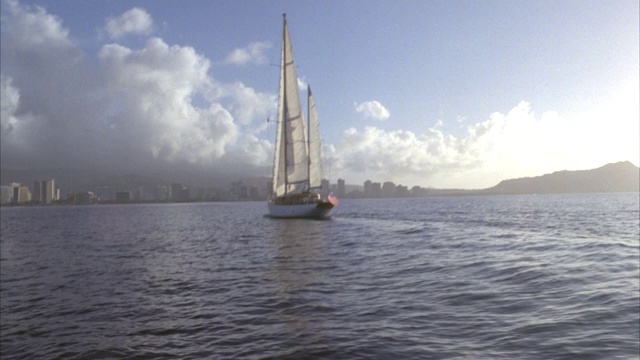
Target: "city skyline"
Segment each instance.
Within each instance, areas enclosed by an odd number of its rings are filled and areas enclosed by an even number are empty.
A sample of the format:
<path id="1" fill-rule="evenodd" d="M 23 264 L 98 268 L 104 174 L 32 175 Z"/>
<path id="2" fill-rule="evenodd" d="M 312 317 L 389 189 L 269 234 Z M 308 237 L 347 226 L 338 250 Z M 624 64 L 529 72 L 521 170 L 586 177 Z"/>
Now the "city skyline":
<path id="1" fill-rule="evenodd" d="M 361 185 L 346 184 L 345 179 L 339 179 L 333 184 L 327 179 L 322 179 L 319 192 L 323 194 L 333 193 L 340 198 L 389 198 L 464 195 L 528 194 L 591 192 L 638 192 L 638 167 L 628 161 L 606 164 L 598 168 L 575 171 L 562 171 L 531 177 L 512 179 L 505 179 L 491 188 L 470 190 L 425 188 L 417 185 L 408 186 L 390 181 L 378 182 L 367 180 Z M 62 198 L 60 189 L 54 179 L 33 182 L 34 197 L 28 186 L 15 182 L 1 186 L 1 204 L 21 205 L 26 204 L 70 204 L 164 202 L 221 201 L 263 201 L 270 196 L 272 185 L 268 178 L 236 180 L 223 187 L 206 186 L 202 187 L 193 187 L 180 183 L 152 183 L 148 182 L 116 186 L 102 184 L 89 191 L 70 191 Z"/>
<path id="2" fill-rule="evenodd" d="M 2 204 L 21 204 L 30 203 L 35 204 L 72 203 L 111 202 L 149 201 L 158 202 L 215 201 L 266 200 L 272 188 L 270 180 L 266 178 L 249 180 L 247 184 L 240 180 L 232 182 L 226 187 L 213 186 L 205 187 L 193 187 L 189 185 L 175 182 L 168 184 L 159 183 L 142 185 L 99 185 L 89 189 L 77 190 L 69 189 L 63 194 L 55 179 L 41 180 L 35 180 L 32 187 L 18 182 L 11 182 L 7 185 L 2 185 Z M 349 184 L 343 179 L 338 179 L 332 184 L 329 179 L 322 179 L 320 193 L 327 194 L 332 192 L 341 197 L 391 197 L 397 188 L 399 193 L 406 191 L 408 187 L 388 181 L 383 183 L 373 182 L 374 186 L 378 186 L 379 192 L 367 192 L 367 183 L 372 183 L 369 179 L 361 185 Z M 77 202 L 78 196 L 83 199 Z M 260 184 L 255 186 L 257 180 Z M 391 192 L 389 186 L 393 188 Z"/>

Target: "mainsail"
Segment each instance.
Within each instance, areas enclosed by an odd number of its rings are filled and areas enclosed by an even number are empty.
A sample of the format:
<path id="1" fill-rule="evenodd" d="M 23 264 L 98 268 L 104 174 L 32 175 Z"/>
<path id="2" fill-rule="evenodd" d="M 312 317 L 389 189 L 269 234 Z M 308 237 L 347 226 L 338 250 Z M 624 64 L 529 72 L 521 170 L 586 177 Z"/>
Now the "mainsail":
<path id="1" fill-rule="evenodd" d="M 309 182 L 309 174 L 308 167 L 309 163 L 304 116 L 301 104 L 297 79 L 297 74 L 288 30 L 285 17 L 283 31 L 283 42 L 281 58 L 280 84 L 278 110 L 278 127 L 276 135 L 276 148 L 274 160 L 274 171 L 273 192 L 277 197 L 298 189 Z"/>

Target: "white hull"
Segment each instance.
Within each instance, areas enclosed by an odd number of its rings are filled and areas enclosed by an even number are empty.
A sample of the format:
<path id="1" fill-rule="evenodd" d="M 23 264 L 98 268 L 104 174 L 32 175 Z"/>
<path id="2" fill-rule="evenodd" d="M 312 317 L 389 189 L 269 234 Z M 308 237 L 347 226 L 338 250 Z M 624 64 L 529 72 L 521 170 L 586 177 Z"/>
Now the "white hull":
<path id="1" fill-rule="evenodd" d="M 333 204 L 327 203 L 301 204 L 295 204 L 289 205 L 268 203 L 269 213 L 271 217 L 280 218 L 318 218 L 327 217 L 333 208 Z"/>

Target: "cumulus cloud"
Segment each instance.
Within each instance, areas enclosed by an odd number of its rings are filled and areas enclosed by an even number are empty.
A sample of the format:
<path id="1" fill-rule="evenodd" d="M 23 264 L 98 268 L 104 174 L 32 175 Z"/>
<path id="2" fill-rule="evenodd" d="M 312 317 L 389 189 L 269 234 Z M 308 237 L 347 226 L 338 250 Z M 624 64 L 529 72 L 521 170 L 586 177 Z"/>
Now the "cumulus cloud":
<path id="1" fill-rule="evenodd" d="M 218 88 L 218 92 L 217 97 L 221 99 L 229 99 L 228 109 L 233 115 L 235 121 L 242 125 L 252 125 L 251 129 L 256 132 L 262 132 L 266 127 L 266 120 L 270 114 L 276 111 L 276 105 L 277 97 L 275 94 L 261 93 L 252 88 L 247 86 L 240 82 L 236 82 L 229 84 L 221 84 Z"/>
<path id="2" fill-rule="evenodd" d="M 459 138 L 443 133 L 438 125 L 422 134 L 402 130 L 386 131 L 376 127 L 367 127 L 361 131 L 354 128 L 346 130 L 340 143 L 336 144 L 334 162 L 338 170 L 350 169 L 365 173 L 373 179 L 387 179 L 399 181 L 410 178 L 419 183 L 423 183 L 427 179 L 432 179 L 438 175 L 454 172 L 462 172 L 479 167 L 486 158 L 494 156 L 508 146 L 505 141 L 517 135 L 517 140 L 508 140 L 516 143 L 526 137 L 532 117 L 527 103 L 522 102 L 506 115 L 494 113 L 487 121 L 470 126 L 465 137 Z"/>
<path id="3" fill-rule="evenodd" d="M 257 138 L 256 136 L 249 134 L 243 134 L 238 142 L 239 148 L 242 150 L 229 154 L 229 158 L 233 163 L 240 164 L 246 164 L 250 166 L 264 166 L 265 164 L 272 165 L 274 146 L 267 140 Z"/>
<path id="4" fill-rule="evenodd" d="M 169 46 L 158 38 L 151 38 L 143 50 L 135 51 L 119 45 L 106 45 L 98 55 L 105 67 L 105 73 L 110 96 L 109 100 L 115 108 L 119 107 L 123 111 L 110 113 L 109 123 L 114 133 L 123 132 L 134 134 L 140 144 L 155 157 L 170 161 L 183 161 L 194 162 L 212 160 L 223 156 L 227 146 L 235 141 L 238 130 L 229 112 L 220 105 L 214 103 L 208 108 L 196 107 L 192 102 L 192 97 L 212 85 L 207 74 L 210 64 L 208 60 L 200 56 L 190 47 Z"/>
<path id="5" fill-rule="evenodd" d="M 61 48 L 73 46 L 71 42 L 68 38 L 68 30 L 63 27 L 60 19 L 52 15 L 47 13 L 45 9 L 39 6 L 22 6 L 17 1 L 9 0 L 3 3 L 3 7 L 6 12 L 6 19 L 3 17 L 2 31 L 5 36 L 12 39 L 15 43 L 12 45 L 17 46 L 21 49 L 28 49 L 34 46 L 39 46 L 43 47 L 49 44 L 53 47 Z"/>
<path id="6" fill-rule="evenodd" d="M 446 136 L 440 131 L 431 129 L 424 134 L 418 135 L 410 131 L 397 130 L 393 131 L 387 131 L 374 127 L 368 127 L 361 131 L 352 128 L 345 131 L 342 141 L 336 146 L 337 165 L 339 169 L 352 169 L 385 179 L 399 179 L 409 175 L 416 174 L 426 176 L 441 167 L 458 166 L 462 167 L 472 165 L 475 159 L 467 153 L 467 143 L 452 136 Z"/>
<path id="7" fill-rule="evenodd" d="M 2 128 L 1 155 L 3 168 L 74 167 L 108 168 L 113 171 L 164 170 L 191 164 L 192 168 L 214 171 L 230 164 L 248 170 L 269 166 L 272 150 L 269 143 L 260 140 L 254 135 L 265 129 L 267 116 L 276 108 L 275 94 L 263 94 L 238 82 L 230 84 L 219 83 L 208 74 L 212 62 L 188 46 L 169 45 L 159 38 L 150 38 L 141 49 L 134 49 L 115 43 L 103 46 L 96 61 L 88 61 L 82 50 L 70 40 L 68 31 L 60 20 L 38 7 L 29 7 L 11 1 L 3 4 L 1 54 Z M 121 23 L 120 36 L 126 32 L 141 32 L 150 26 L 125 25 L 124 16 L 112 21 Z M 145 18 L 137 11 L 128 13 L 134 19 Z"/>
<path id="8" fill-rule="evenodd" d="M 1 122 L 0 129 L 0 135 L 2 139 L 2 143 L 5 143 L 5 137 L 9 141 L 20 139 L 19 131 L 21 126 L 20 121 L 15 115 L 19 102 L 20 95 L 17 89 L 12 86 L 12 79 L 8 78 L 3 75 L 0 75 L 0 118 Z"/>
<path id="9" fill-rule="evenodd" d="M 302 78 L 298 77 L 297 80 L 298 87 L 300 91 L 306 94 L 308 85 L 308 83 L 305 78 Z"/>
<path id="10" fill-rule="evenodd" d="M 271 48 L 271 44 L 267 42 L 254 42 L 243 48 L 239 48 L 232 51 L 226 58 L 224 62 L 227 64 L 238 65 L 254 64 L 258 65 L 262 65 L 267 63 L 268 59 L 264 52 L 270 48 Z"/>
<path id="11" fill-rule="evenodd" d="M 620 154 L 629 153 L 632 157 L 638 146 L 637 121 L 631 122 L 638 109 L 630 115 L 617 117 L 610 113 L 589 116 L 565 117 L 551 111 L 536 115 L 528 102 L 522 101 L 506 113 L 495 112 L 484 121 L 469 126 L 464 136 L 457 137 L 444 133 L 438 125 L 420 134 L 404 130 L 386 131 L 373 126 L 360 130 L 352 128 L 345 131 L 342 139 L 329 153 L 334 168 L 339 174 L 351 170 L 353 175 L 362 174 L 359 180 L 370 179 L 375 181 L 388 180 L 399 182 L 409 181 L 413 184 L 429 184 L 440 188 L 463 187 L 489 187 L 506 178 L 541 175 L 541 168 L 549 171 L 593 168 L 609 162 L 624 160 Z M 611 138 L 618 138 L 620 151 L 611 151 Z M 633 108 L 628 106 L 617 106 L 617 108 Z M 637 161 L 637 157 L 629 160 Z"/>
<path id="12" fill-rule="evenodd" d="M 366 118 L 383 121 L 389 118 L 390 114 L 388 110 L 378 101 L 369 101 L 358 104 L 355 104 L 355 110 L 360 113 Z"/>
<path id="13" fill-rule="evenodd" d="M 112 17 L 106 20 L 105 30 L 111 39 L 119 39 L 129 34 L 140 35 L 150 35 L 153 31 L 153 21 L 151 16 L 142 8 L 134 7 L 118 17 Z"/>

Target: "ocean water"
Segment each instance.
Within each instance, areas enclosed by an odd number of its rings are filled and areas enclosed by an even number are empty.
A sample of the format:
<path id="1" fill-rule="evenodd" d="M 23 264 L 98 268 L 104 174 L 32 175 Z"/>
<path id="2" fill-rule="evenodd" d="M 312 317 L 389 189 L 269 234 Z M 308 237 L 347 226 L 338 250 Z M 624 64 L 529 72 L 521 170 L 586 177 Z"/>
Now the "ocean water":
<path id="1" fill-rule="evenodd" d="M 26 358 L 117 359 L 372 359 L 632 359 L 640 357 L 640 201 L 638 193 L 573 195 L 458 197 L 372 200 L 343 200 L 330 220 L 287 220 L 266 218 L 266 202 L 2 208 L 0 232 L 0 355 L 2 359 Z"/>

